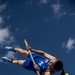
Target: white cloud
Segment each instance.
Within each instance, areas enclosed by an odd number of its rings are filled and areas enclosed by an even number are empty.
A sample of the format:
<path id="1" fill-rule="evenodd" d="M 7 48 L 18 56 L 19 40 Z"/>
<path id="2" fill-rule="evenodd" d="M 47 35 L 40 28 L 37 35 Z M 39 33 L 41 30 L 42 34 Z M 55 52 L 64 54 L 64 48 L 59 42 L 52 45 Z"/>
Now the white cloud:
<path id="1" fill-rule="evenodd" d="M 10 36 L 8 28 L 3 28 L 5 29 L 0 29 L 0 45 L 3 41 L 4 43 L 9 36 L 10 38 Z"/>
<path id="2" fill-rule="evenodd" d="M 61 5 L 58 3 L 56 4 L 52 4 L 51 7 L 52 7 L 55 14 L 58 14 L 59 13 L 61 9 Z"/>
<path id="3" fill-rule="evenodd" d="M 59 19 L 61 16 L 66 15 L 66 12 L 64 10 L 62 13 L 62 8 L 61 4 L 57 3 L 56 4 L 52 4 L 51 6 L 53 10 L 54 15 L 54 19 L 55 18 Z"/>
<path id="4" fill-rule="evenodd" d="M 0 12 L 1 12 L 6 9 L 7 5 L 6 3 L 2 4 L 0 6 Z"/>
<path id="5" fill-rule="evenodd" d="M 9 51 L 5 56 L 12 59 L 16 59 L 15 54 L 14 52 Z"/>
<path id="6" fill-rule="evenodd" d="M 57 0 L 57 3 L 53 4 L 51 4 L 51 6 L 53 10 L 53 12 L 54 18 L 58 19 L 63 16 L 67 14 L 65 10 L 62 9 L 62 6 L 59 2 L 59 0 Z"/>
<path id="7" fill-rule="evenodd" d="M 1 29 L 0 27 L 0 52 L 3 46 L 4 47 L 6 45 L 10 45 L 11 43 L 13 47 L 21 47 L 17 45 L 16 46 L 16 42 L 14 36 L 11 35 L 9 28 L 5 28 Z M 9 58 L 16 59 L 16 57 L 14 56 L 16 56 L 14 52 L 8 51 L 10 52 L 8 52 L 5 54 L 2 53 L 0 56 L 0 62 L 3 62 L 1 59 L 2 56 L 5 56 Z"/>
<path id="8" fill-rule="evenodd" d="M 69 51 L 75 49 L 75 39 L 69 38 L 69 40 L 68 41 L 63 43 L 62 46 L 62 47 L 67 49 Z"/>
<path id="9" fill-rule="evenodd" d="M 17 59 L 16 54 L 17 53 L 13 52 L 9 51 L 8 53 L 3 56 L 4 58 L 4 56 L 9 58 L 12 59 Z M 3 62 L 1 58 L 2 58 L 0 55 L 0 63 Z"/>
<path id="10" fill-rule="evenodd" d="M 56 18 L 58 18 L 58 19 L 63 16 L 68 14 L 64 11 L 65 12 L 58 13 Z"/>
<path id="11" fill-rule="evenodd" d="M 67 49 L 70 50 L 75 48 L 75 39 L 69 38 L 69 39 L 66 46 Z"/>
<path id="12" fill-rule="evenodd" d="M 9 28 L 5 28 L 1 29 L 0 27 L 0 47 L 1 47 L 6 44 L 10 44 L 15 42 L 14 36 L 12 36 L 9 30 Z"/>
<path id="13" fill-rule="evenodd" d="M 16 42 L 14 36 L 11 35 L 9 28 L 3 28 L 1 29 L 0 27 L 0 52 L 3 46 L 4 47 L 6 45 L 10 45 L 11 43 L 13 47 L 21 47 L 17 45 L 16 46 Z M 2 62 L 1 57 L 4 56 L 5 56 L 9 58 L 15 59 L 16 57 L 15 58 L 15 54 L 16 53 L 12 52 L 9 51 L 8 53 L 4 54 L 2 53 L 0 56 L 0 62 Z"/>
<path id="14" fill-rule="evenodd" d="M 69 14 L 72 16 L 75 16 L 75 12 Z"/>
<path id="15" fill-rule="evenodd" d="M 48 3 L 49 0 L 40 0 L 40 4 L 44 3 L 44 4 Z"/>

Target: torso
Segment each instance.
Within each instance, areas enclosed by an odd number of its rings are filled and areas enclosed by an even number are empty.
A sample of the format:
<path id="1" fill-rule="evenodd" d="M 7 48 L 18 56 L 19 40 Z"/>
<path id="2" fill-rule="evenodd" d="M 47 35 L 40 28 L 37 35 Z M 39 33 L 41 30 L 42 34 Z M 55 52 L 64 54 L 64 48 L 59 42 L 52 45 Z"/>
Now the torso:
<path id="1" fill-rule="evenodd" d="M 50 59 L 46 58 L 39 57 L 35 59 L 35 63 L 39 66 L 41 73 L 47 71 L 48 67 L 48 63 L 50 62 Z"/>

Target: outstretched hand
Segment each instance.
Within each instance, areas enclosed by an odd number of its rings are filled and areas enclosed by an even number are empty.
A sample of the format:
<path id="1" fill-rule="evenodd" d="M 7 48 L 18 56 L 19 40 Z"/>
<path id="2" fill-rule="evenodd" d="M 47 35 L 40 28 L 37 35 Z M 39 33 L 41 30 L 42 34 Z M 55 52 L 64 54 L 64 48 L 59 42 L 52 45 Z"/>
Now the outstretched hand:
<path id="1" fill-rule="evenodd" d="M 31 52 L 32 48 L 30 46 L 26 46 L 26 50 L 29 51 L 30 50 Z"/>
<path id="2" fill-rule="evenodd" d="M 35 70 L 40 72 L 40 69 L 37 64 L 33 64 Z"/>

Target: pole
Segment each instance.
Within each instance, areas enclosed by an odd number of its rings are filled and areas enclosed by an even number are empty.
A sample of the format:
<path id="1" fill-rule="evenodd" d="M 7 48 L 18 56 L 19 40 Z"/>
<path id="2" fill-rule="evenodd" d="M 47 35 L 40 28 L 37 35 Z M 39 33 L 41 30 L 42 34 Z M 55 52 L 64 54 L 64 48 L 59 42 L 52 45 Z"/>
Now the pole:
<path id="1" fill-rule="evenodd" d="M 33 63 L 34 64 L 36 64 L 32 55 L 31 51 L 29 50 L 28 50 Z M 25 45 L 28 46 L 28 44 L 26 40 L 24 40 Z M 37 72 L 37 75 L 40 75 L 39 71 L 35 71 Z"/>

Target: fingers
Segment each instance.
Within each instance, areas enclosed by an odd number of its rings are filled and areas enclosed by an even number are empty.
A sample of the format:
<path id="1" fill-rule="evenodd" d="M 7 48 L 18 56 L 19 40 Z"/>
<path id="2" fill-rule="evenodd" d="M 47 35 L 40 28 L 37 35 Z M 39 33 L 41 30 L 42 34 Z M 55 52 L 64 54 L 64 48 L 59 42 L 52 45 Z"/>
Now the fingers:
<path id="1" fill-rule="evenodd" d="M 27 51 L 32 49 L 30 46 L 26 46 Z"/>
<path id="2" fill-rule="evenodd" d="M 33 65 L 35 69 L 35 70 L 39 71 L 40 70 L 38 66 L 39 65 L 34 64 Z"/>

